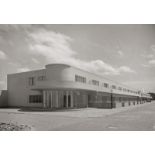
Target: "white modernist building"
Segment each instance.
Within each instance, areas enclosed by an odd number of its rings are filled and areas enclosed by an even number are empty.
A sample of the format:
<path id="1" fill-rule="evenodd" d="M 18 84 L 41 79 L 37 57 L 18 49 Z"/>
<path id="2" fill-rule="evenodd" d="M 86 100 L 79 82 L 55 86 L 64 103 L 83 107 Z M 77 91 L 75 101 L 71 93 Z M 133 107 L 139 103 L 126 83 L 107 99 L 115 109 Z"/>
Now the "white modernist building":
<path id="1" fill-rule="evenodd" d="M 114 82 L 105 78 L 82 70 L 65 64 L 50 64 L 46 65 L 45 69 L 39 70 L 20 73 L 12 74 L 8 75 L 7 83 L 8 89 L 8 106 L 15 107 L 28 107 L 51 108 L 75 108 L 88 107 L 109 108 L 113 108 L 125 106 L 129 106 L 143 103 L 151 99 L 149 94 L 142 93 L 139 91 L 128 87 L 116 82 Z"/>

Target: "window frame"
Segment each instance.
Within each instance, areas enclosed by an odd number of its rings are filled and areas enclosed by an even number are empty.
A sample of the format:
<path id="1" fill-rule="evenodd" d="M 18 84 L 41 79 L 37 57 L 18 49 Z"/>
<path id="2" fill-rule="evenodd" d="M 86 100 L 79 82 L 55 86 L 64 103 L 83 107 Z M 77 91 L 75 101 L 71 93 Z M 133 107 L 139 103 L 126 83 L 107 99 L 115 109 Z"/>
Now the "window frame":
<path id="1" fill-rule="evenodd" d="M 28 99 L 29 103 L 30 104 L 39 103 L 43 103 L 43 96 L 41 95 L 29 95 L 29 99 L 28 97 L 29 101 Z"/>
<path id="2" fill-rule="evenodd" d="M 28 82 L 29 86 L 34 86 L 35 84 L 35 77 L 29 77 Z"/>

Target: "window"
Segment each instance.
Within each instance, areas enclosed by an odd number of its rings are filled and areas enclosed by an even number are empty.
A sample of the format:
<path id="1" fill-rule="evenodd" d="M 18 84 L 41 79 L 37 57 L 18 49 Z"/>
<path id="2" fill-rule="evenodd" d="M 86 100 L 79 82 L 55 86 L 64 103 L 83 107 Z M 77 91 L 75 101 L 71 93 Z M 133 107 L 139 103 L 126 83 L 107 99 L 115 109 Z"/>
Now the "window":
<path id="1" fill-rule="evenodd" d="M 29 85 L 32 86 L 34 85 L 34 77 L 30 77 L 29 80 Z"/>
<path id="2" fill-rule="evenodd" d="M 44 76 L 39 76 L 38 79 L 38 81 L 43 81 L 47 78 Z"/>
<path id="3" fill-rule="evenodd" d="M 124 92 L 128 92 L 129 90 L 128 91 L 125 87 L 123 90 Z"/>
<path id="4" fill-rule="evenodd" d="M 104 87 L 107 88 L 109 88 L 109 84 L 108 83 L 104 83 Z"/>
<path id="5" fill-rule="evenodd" d="M 108 96 L 102 96 L 102 102 L 106 103 L 108 100 Z"/>
<path id="6" fill-rule="evenodd" d="M 112 89 L 116 89 L 116 86 L 114 85 L 112 85 Z"/>
<path id="7" fill-rule="evenodd" d="M 95 85 L 99 86 L 99 81 L 93 80 L 92 79 L 92 84 Z"/>
<path id="8" fill-rule="evenodd" d="M 75 81 L 77 82 L 86 83 L 86 78 L 78 75 L 75 75 Z"/>
<path id="9" fill-rule="evenodd" d="M 123 89 L 121 87 L 117 87 L 119 88 L 117 89 L 121 91 Z"/>
<path id="10" fill-rule="evenodd" d="M 43 102 L 43 98 L 42 95 L 30 95 L 29 98 L 29 103 L 42 103 Z"/>

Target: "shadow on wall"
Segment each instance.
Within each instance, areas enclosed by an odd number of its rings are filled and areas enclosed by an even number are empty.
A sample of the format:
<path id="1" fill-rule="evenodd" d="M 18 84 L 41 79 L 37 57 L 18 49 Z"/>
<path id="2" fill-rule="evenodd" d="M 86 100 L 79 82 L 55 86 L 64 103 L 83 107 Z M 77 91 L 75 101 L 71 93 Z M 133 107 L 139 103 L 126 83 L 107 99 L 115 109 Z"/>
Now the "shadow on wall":
<path id="1" fill-rule="evenodd" d="M 7 105 L 7 90 L 0 90 L 0 107 L 7 107 L 8 103 Z"/>

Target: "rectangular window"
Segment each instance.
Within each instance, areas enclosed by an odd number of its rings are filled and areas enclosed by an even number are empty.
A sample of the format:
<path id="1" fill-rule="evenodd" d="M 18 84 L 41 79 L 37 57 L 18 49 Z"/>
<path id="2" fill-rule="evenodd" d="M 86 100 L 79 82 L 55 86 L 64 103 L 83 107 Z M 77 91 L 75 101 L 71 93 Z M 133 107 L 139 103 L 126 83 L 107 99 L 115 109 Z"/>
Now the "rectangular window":
<path id="1" fill-rule="evenodd" d="M 42 95 L 30 95 L 29 98 L 29 103 L 42 103 L 43 102 L 43 98 Z"/>
<path id="2" fill-rule="evenodd" d="M 114 85 L 112 85 L 112 89 L 116 89 L 116 86 Z"/>
<path id="3" fill-rule="evenodd" d="M 86 83 L 86 78 L 78 75 L 75 75 L 75 81 L 77 82 Z"/>
<path id="4" fill-rule="evenodd" d="M 128 91 L 125 87 L 123 90 L 124 92 L 128 92 Z"/>
<path id="5" fill-rule="evenodd" d="M 38 79 L 38 81 L 43 81 L 47 78 L 44 76 L 39 76 Z"/>
<path id="6" fill-rule="evenodd" d="M 109 84 L 108 83 L 104 83 L 104 87 L 107 88 L 109 88 Z"/>
<path id="7" fill-rule="evenodd" d="M 125 107 L 125 103 L 123 101 L 122 106 L 123 107 Z"/>
<path id="8" fill-rule="evenodd" d="M 33 86 L 34 84 L 34 77 L 30 77 L 29 80 L 29 86 Z"/>
<path id="9" fill-rule="evenodd" d="M 99 86 L 99 81 L 93 80 L 92 79 L 92 84 L 98 86 Z"/>
<path id="10" fill-rule="evenodd" d="M 117 89 L 121 91 L 123 89 L 121 87 L 117 87 L 119 88 Z"/>

